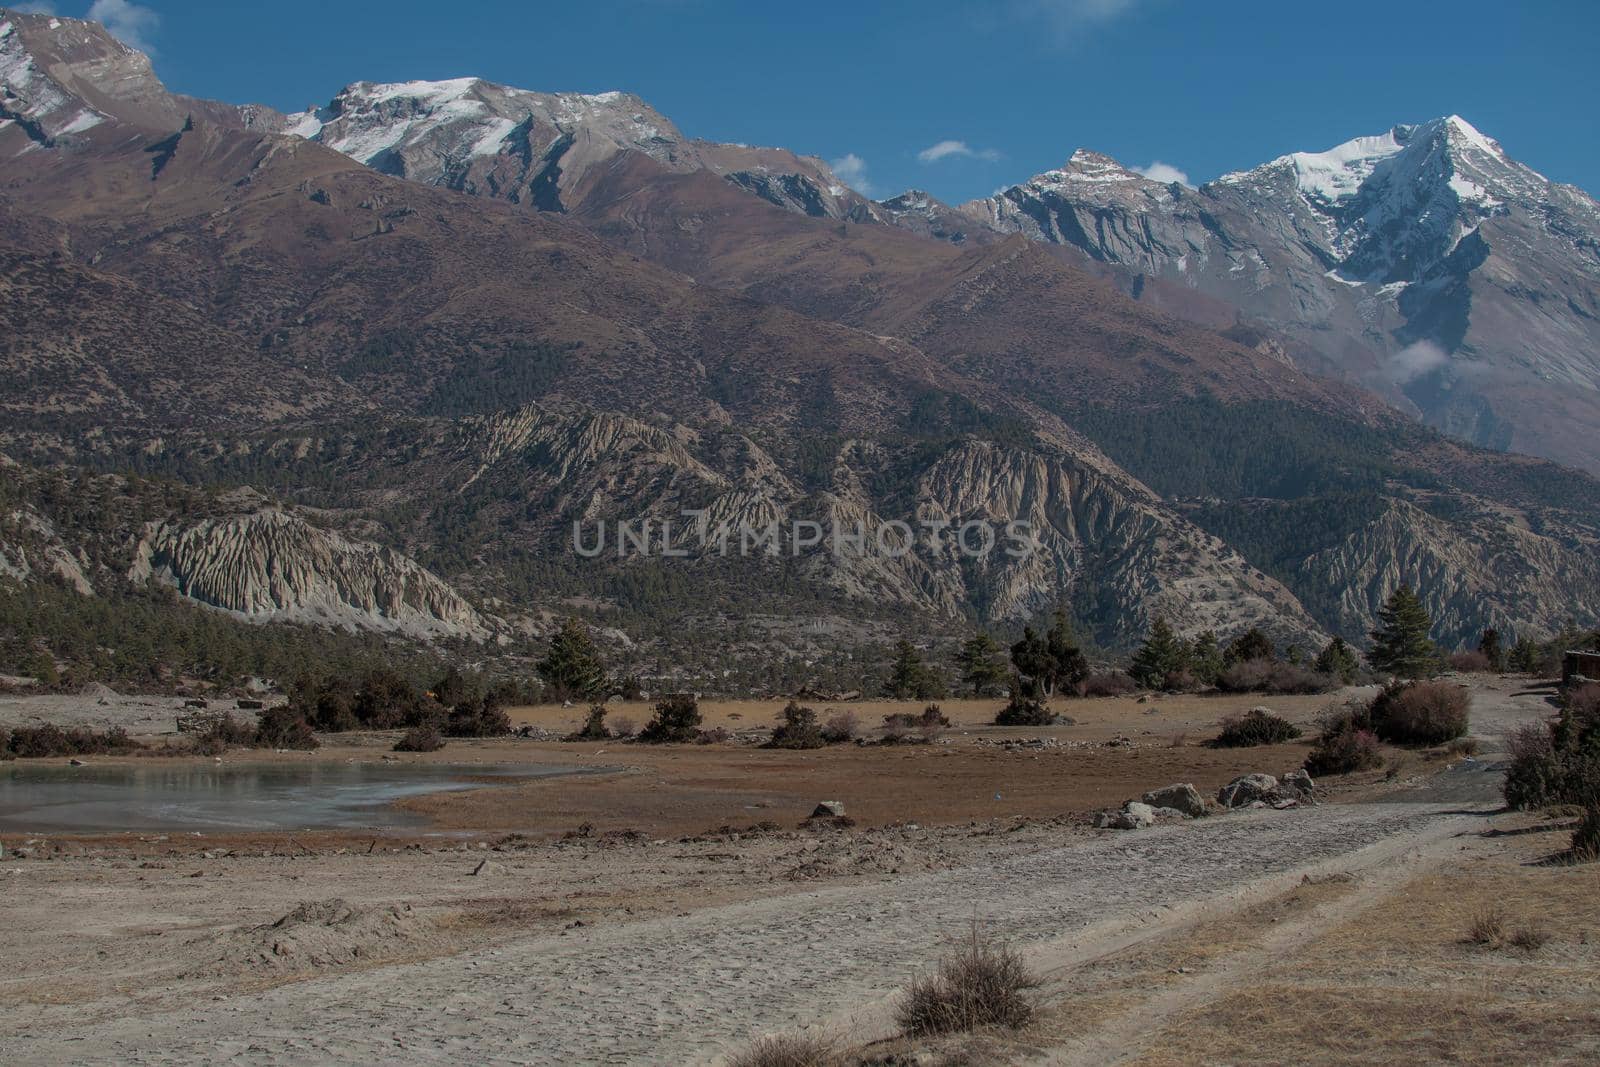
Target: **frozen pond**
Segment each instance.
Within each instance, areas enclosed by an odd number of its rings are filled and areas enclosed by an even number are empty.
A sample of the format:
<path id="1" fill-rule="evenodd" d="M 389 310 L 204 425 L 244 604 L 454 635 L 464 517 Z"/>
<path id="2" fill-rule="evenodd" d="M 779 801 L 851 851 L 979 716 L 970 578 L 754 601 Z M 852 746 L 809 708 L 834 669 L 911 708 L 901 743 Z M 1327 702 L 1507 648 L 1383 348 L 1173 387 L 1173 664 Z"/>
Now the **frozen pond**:
<path id="1" fill-rule="evenodd" d="M 239 831 L 335 828 L 390 828 L 422 825 L 426 820 L 391 806 L 395 799 L 422 794 L 483 787 L 488 779 L 512 780 L 575 773 L 571 768 L 538 765 L 482 766 L 439 764 L 330 763 L 129 764 L 79 767 L 18 763 L 0 764 L 0 832 L 66 832 L 145 830 Z"/>

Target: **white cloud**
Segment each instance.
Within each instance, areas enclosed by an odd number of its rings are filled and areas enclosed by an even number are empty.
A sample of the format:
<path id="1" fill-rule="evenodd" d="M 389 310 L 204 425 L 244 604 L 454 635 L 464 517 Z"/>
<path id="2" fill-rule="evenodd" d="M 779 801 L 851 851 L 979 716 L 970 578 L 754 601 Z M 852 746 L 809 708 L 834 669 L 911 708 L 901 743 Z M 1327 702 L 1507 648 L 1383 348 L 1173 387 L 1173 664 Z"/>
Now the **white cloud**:
<path id="1" fill-rule="evenodd" d="M 1043 20 L 1062 38 L 1070 38 L 1087 29 L 1110 22 L 1130 12 L 1145 0 L 1014 0 L 1014 8 L 1021 16 Z"/>
<path id="2" fill-rule="evenodd" d="M 1175 166 L 1157 160 L 1145 167 L 1133 167 L 1132 170 L 1152 180 L 1166 184 L 1175 182 L 1189 188 L 1193 187 L 1186 172 Z"/>
<path id="3" fill-rule="evenodd" d="M 101 22 L 112 35 L 130 47 L 148 53 L 154 52 L 150 37 L 159 25 L 160 17 L 154 10 L 126 0 L 94 0 L 86 16 L 88 20 Z"/>
<path id="4" fill-rule="evenodd" d="M 1425 375 L 1448 362 L 1449 356 L 1437 345 L 1425 339 L 1407 346 L 1396 353 L 1382 369 L 1383 374 L 1398 385 L 1404 385 Z"/>
<path id="5" fill-rule="evenodd" d="M 842 157 L 831 161 L 830 166 L 836 176 L 847 185 L 863 195 L 871 196 L 873 191 L 872 185 L 867 175 L 868 166 L 864 159 L 853 153 L 848 153 Z"/>
<path id="6" fill-rule="evenodd" d="M 974 149 L 964 141 L 949 139 L 939 142 L 918 153 L 918 160 L 926 165 L 951 157 L 977 158 L 989 161 L 999 160 L 1001 154 L 993 149 Z"/>

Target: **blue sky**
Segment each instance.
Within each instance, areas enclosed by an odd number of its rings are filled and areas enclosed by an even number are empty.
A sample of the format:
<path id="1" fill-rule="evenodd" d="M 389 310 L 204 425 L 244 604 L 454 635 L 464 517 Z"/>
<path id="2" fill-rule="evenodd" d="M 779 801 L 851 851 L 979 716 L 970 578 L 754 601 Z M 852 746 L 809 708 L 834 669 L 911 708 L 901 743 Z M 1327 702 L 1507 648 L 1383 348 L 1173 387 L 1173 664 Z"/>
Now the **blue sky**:
<path id="1" fill-rule="evenodd" d="M 450 3 L 277 0 L 259 5 L 190 0 L 95 0 L 94 11 L 122 35 L 152 47 L 158 72 L 177 92 L 297 110 L 326 100 L 348 81 L 477 76 L 537 90 L 636 91 L 694 137 L 784 146 L 847 164 L 848 178 L 880 197 L 917 186 L 953 202 L 979 196 L 1060 164 L 1076 146 L 1095 148 L 1139 168 L 1160 161 L 1198 182 L 1296 150 L 1317 150 L 1400 123 L 1459 113 L 1545 175 L 1600 193 L 1600 62 L 1600 5 L 1592 0 L 1440 3 L 1350 0 L 1333 6 L 1239 0 L 1220 4 L 1175 0 L 994 0 L 990 3 L 880 2 L 780 4 L 718 0 L 613 0 Z M 52 0 L 57 14 L 83 16 L 88 0 Z"/>

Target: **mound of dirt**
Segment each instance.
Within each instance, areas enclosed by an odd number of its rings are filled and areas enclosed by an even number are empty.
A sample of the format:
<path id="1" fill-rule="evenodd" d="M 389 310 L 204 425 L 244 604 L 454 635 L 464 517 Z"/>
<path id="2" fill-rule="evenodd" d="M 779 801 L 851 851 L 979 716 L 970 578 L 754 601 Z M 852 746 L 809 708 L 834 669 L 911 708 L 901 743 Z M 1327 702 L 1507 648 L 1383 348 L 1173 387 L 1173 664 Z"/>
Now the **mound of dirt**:
<path id="1" fill-rule="evenodd" d="M 355 907 L 339 897 L 327 900 L 302 902 L 273 923 L 237 929 L 215 936 L 222 950 L 202 974 L 236 974 L 242 971 L 293 971 L 335 968 L 392 957 L 421 947 L 431 937 L 432 927 L 407 905 Z"/>

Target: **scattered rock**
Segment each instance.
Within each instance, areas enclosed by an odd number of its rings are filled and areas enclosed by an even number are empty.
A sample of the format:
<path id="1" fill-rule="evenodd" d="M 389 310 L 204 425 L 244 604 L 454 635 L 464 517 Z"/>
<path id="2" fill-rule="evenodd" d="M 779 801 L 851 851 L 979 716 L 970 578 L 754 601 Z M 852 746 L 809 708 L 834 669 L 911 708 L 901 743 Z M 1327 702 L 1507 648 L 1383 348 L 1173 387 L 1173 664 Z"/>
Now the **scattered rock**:
<path id="1" fill-rule="evenodd" d="M 1313 796 L 1315 789 L 1315 784 L 1309 773 L 1302 769 L 1289 772 L 1281 780 L 1281 786 L 1287 789 L 1291 789 L 1307 797 Z"/>
<path id="2" fill-rule="evenodd" d="M 1144 803 L 1156 808 L 1172 808 L 1185 815 L 1192 817 L 1203 816 L 1206 812 L 1206 804 L 1204 798 L 1191 783 L 1176 783 L 1144 794 L 1142 798 Z"/>
<path id="3" fill-rule="evenodd" d="M 1124 830 L 1135 830 L 1153 826 L 1157 819 L 1156 810 L 1149 805 L 1138 801 L 1128 801 L 1121 811 L 1103 811 L 1096 816 L 1095 827 Z"/>
<path id="4" fill-rule="evenodd" d="M 79 767 L 86 766 L 86 762 L 78 758 L 74 757 L 69 760 L 69 766 Z"/>
<path id="5" fill-rule="evenodd" d="M 831 800 L 820 802 L 812 813 L 810 818 L 835 818 L 844 816 L 846 812 L 844 804 L 840 801 Z"/>
<path id="6" fill-rule="evenodd" d="M 1278 783 L 1277 779 L 1269 775 L 1257 773 L 1242 776 L 1222 787 L 1218 795 L 1218 801 L 1224 808 L 1235 808 L 1248 806 L 1258 802 L 1276 798 Z"/>

